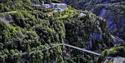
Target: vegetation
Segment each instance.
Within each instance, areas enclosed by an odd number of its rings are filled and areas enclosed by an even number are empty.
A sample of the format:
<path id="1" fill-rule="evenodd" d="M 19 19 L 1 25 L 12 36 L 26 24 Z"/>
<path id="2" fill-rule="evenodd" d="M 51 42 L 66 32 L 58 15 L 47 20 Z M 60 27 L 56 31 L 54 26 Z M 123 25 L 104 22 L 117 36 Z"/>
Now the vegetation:
<path id="1" fill-rule="evenodd" d="M 125 32 L 124 34 L 125 28 L 125 10 L 124 12 L 125 8 L 125 0 L 95 0 L 97 1 L 93 0 L 65 0 L 66 3 L 73 6 L 74 7 L 78 9 L 80 9 L 87 10 L 92 12 L 98 16 L 100 16 L 105 19 L 106 19 L 108 28 L 110 33 L 114 35 L 115 37 L 119 37 L 120 39 L 117 40 L 122 40 L 121 39 L 125 41 L 124 37 L 125 39 Z M 117 41 L 119 42 L 121 41 Z"/>
<path id="2" fill-rule="evenodd" d="M 76 46 L 81 48 L 85 48 L 93 51 L 101 53 L 102 51 L 102 56 L 108 56 L 111 52 L 105 52 L 104 50 L 115 46 L 113 43 L 113 39 L 111 34 L 108 31 L 107 25 L 105 20 L 99 17 L 88 11 L 77 10 L 69 6 L 64 12 L 59 12 L 53 13 L 53 9 L 43 9 L 32 7 L 32 3 L 31 0 L 5 0 L 7 1 L 0 2 L 0 10 L 1 14 L 0 17 L 2 17 L 0 20 L 0 63 L 48 63 L 96 63 L 98 58 L 97 56 L 90 54 L 86 53 L 73 49 L 63 46 L 63 43 L 65 43 Z M 111 53 L 116 53 L 118 48 L 114 48 L 109 51 L 114 51 Z M 12 17 L 11 19 L 14 21 L 10 22 L 6 19 Z M 85 14 L 85 16 L 79 16 L 80 14 L 81 13 Z M 121 46 L 122 49 L 124 49 L 124 45 L 123 47 Z M 15 6 L 10 6 L 11 4 Z M 13 13 L 12 11 L 17 11 Z M 10 23 L 5 23 L 8 21 Z M 2 19 L 4 16 L 4 20 Z"/>

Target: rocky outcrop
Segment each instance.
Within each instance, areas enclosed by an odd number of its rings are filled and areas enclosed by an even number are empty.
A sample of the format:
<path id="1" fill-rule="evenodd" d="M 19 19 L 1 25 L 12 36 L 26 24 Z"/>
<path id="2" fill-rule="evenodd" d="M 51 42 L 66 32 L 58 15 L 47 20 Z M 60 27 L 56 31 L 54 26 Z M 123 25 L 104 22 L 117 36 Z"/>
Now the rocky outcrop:
<path id="1" fill-rule="evenodd" d="M 125 25 L 124 27 L 125 21 L 124 17 L 125 19 L 125 10 L 124 12 L 125 8 L 125 1 L 123 0 L 78 0 L 80 1 L 74 0 L 65 0 L 66 3 L 69 4 L 78 9 L 88 10 L 93 12 L 95 14 L 99 16 L 104 18 L 105 19 L 106 19 L 108 26 L 109 30 L 113 35 L 118 37 L 122 39 L 123 41 L 125 37 L 125 35 L 124 30 L 125 32 Z"/>

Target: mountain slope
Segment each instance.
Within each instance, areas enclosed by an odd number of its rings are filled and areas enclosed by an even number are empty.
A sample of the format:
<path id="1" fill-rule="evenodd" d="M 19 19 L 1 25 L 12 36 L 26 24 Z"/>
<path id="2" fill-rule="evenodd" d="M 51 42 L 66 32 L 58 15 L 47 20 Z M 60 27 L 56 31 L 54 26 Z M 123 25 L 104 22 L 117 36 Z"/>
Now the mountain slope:
<path id="1" fill-rule="evenodd" d="M 32 2 L 29 0 L 6 0 L 8 1 L 1 2 L 0 5 L 0 18 L 0 63 L 28 63 L 26 62 L 33 63 L 92 63 L 97 62 L 97 56 L 90 54 L 81 52 L 81 51 L 73 49 L 63 46 L 63 43 L 69 44 L 75 46 L 82 48 L 84 48 L 97 52 L 101 53 L 104 50 L 115 46 L 114 38 L 112 38 L 113 34 L 112 36 L 108 31 L 107 25 L 105 20 L 99 17 L 88 11 L 77 10 L 69 6 L 67 7 L 69 8 L 62 12 L 53 12 L 53 9 L 48 9 L 42 8 L 32 7 Z M 118 46 L 122 44 L 120 43 L 119 42 Z"/>

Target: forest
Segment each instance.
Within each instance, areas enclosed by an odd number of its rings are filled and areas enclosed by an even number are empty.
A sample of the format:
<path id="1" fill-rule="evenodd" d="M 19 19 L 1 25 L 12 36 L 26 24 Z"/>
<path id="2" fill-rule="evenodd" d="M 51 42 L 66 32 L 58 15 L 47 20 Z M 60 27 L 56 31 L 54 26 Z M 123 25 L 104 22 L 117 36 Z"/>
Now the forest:
<path id="1" fill-rule="evenodd" d="M 116 63 L 112 60 L 117 57 L 125 57 L 125 5 L 125 1 L 123 0 L 0 0 L 0 63 Z M 62 10 L 61 12 L 62 8 L 58 8 L 58 6 L 62 4 L 62 7 L 67 7 Z M 51 6 L 51 8 L 47 8 Z"/>

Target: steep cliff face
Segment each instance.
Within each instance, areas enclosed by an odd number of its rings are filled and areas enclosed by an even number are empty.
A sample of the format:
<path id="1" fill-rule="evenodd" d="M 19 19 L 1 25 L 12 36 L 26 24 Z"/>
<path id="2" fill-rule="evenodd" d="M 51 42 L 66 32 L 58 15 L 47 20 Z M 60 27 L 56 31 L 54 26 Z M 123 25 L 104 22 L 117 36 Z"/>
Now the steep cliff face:
<path id="1" fill-rule="evenodd" d="M 91 11 L 95 14 L 106 19 L 108 26 L 110 32 L 114 35 L 122 39 L 123 41 L 125 38 L 125 32 L 124 34 L 125 28 L 125 24 L 124 26 L 125 22 L 125 10 L 124 12 L 125 8 L 125 1 L 123 0 L 65 0 L 65 2 L 69 4 L 78 9 L 83 9 L 83 10 L 85 9 Z"/>
<path id="2" fill-rule="evenodd" d="M 32 3 L 31 0 L 8 0 L 4 1 L 1 1 L 0 6 L 0 63 L 28 63 L 26 62 L 33 63 L 94 63 L 96 62 L 98 57 L 94 55 L 86 53 L 73 49 L 63 46 L 63 43 L 69 44 L 75 46 L 82 48 L 84 48 L 95 51 L 100 53 L 104 50 L 115 46 L 115 41 L 116 43 L 114 36 L 109 32 L 107 27 L 106 20 L 103 19 L 88 11 L 83 11 L 77 10 L 69 6 L 67 7 L 69 8 L 62 12 L 53 12 L 53 9 L 48 9 L 42 8 L 32 7 Z M 121 45 L 124 41 L 120 41 L 122 42 L 116 46 Z M 108 55 L 103 55 L 106 56 Z"/>

